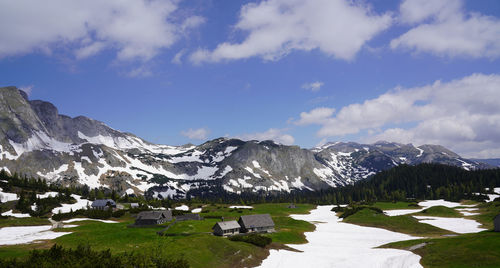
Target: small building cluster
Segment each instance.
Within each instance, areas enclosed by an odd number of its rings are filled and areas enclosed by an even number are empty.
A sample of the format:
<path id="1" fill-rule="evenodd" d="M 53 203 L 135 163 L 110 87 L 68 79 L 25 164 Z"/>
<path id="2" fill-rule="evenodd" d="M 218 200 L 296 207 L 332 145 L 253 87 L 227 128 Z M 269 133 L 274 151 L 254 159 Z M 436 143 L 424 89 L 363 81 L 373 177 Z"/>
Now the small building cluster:
<path id="1" fill-rule="evenodd" d="M 240 217 L 238 221 L 225 221 L 219 222 L 214 225 L 212 229 L 215 235 L 224 236 L 229 236 L 241 233 L 269 233 L 275 231 L 275 225 L 270 215 L 268 214 L 258 214 L 256 215 L 245 215 Z"/>
<path id="2" fill-rule="evenodd" d="M 164 224 L 162 223 L 168 222 L 172 220 L 172 211 L 165 210 L 163 211 L 144 211 L 139 213 L 136 218 L 135 224 L 136 226 L 155 225 Z"/>

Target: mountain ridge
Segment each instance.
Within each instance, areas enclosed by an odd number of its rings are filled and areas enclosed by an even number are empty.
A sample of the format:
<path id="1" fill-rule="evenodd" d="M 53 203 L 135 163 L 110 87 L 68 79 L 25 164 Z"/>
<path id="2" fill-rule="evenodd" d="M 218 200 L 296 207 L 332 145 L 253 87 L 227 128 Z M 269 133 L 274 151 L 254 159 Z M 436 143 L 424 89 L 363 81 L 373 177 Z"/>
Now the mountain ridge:
<path id="1" fill-rule="evenodd" d="M 383 141 L 372 144 L 361 144 L 353 142 L 337 142 L 310 149 L 279 144 L 273 141 L 248 141 L 226 138 L 217 138 L 198 145 L 173 146 L 153 144 L 134 135 L 113 129 L 102 122 L 82 116 L 72 117 L 59 114 L 57 108 L 49 102 L 38 100 L 29 100 L 26 93 L 14 87 L 0 88 L 0 169 L 4 168 L 11 173 L 15 172 L 37 177 L 65 185 L 84 184 L 90 187 L 105 187 L 129 194 L 145 194 L 155 197 L 186 197 L 191 190 L 221 188 L 231 193 L 306 190 L 312 191 L 347 185 L 366 178 L 378 172 L 401 164 L 440 163 L 459 166 L 465 169 L 478 169 L 488 167 L 488 165 L 466 159 L 439 145 L 424 145 L 416 147 L 412 145 Z"/>

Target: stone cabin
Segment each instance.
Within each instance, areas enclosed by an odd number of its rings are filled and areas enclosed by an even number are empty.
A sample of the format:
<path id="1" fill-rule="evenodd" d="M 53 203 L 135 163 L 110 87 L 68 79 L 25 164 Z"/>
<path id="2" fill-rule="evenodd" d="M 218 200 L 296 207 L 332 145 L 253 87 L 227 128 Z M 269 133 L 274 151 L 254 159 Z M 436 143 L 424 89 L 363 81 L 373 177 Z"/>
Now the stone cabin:
<path id="1" fill-rule="evenodd" d="M 267 233 L 275 231 L 274 226 L 275 228 L 275 225 L 270 215 L 268 214 L 259 214 L 255 215 L 247 215 L 241 216 L 238 222 L 241 227 L 241 233 L 260 232 L 267 232 Z"/>
<path id="2" fill-rule="evenodd" d="M 214 235 L 223 236 L 229 236 L 237 234 L 241 233 L 240 232 L 240 228 L 241 228 L 237 221 L 221 221 L 223 222 L 218 222 L 212 227 L 213 233 Z"/>
<path id="3" fill-rule="evenodd" d="M 296 207 L 296 205 L 295 204 L 292 204 L 288 205 L 288 208 L 291 209 L 295 209 Z"/>
<path id="4" fill-rule="evenodd" d="M 158 225 L 172 220 L 172 212 L 170 211 L 143 211 L 138 214 L 136 218 L 135 225 L 141 225 L 139 226 L 150 225 Z"/>
<path id="5" fill-rule="evenodd" d="M 500 232 L 500 214 L 498 214 L 494 219 L 494 231 L 496 232 Z"/>
<path id="6" fill-rule="evenodd" d="M 203 219 L 199 214 L 195 213 L 187 213 L 189 214 L 185 214 L 177 216 L 176 215 L 176 220 L 179 221 L 196 220 L 203 220 Z"/>
<path id="7" fill-rule="evenodd" d="M 106 210 L 110 208 L 116 208 L 116 204 L 114 200 L 110 199 L 98 199 L 94 201 L 93 202 L 91 206 L 94 209 L 102 210 Z"/>

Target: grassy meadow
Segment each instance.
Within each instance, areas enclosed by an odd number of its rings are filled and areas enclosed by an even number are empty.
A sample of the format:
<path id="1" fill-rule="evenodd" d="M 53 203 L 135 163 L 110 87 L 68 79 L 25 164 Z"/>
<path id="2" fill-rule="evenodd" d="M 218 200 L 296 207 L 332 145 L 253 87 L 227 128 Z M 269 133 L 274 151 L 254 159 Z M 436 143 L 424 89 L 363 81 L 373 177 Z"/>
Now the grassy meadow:
<path id="1" fill-rule="evenodd" d="M 184 257 L 192 267 L 246 267 L 256 265 L 268 255 L 268 250 L 245 242 L 230 241 L 229 239 L 212 235 L 211 227 L 224 216 L 224 220 L 236 220 L 242 215 L 270 213 L 276 225 L 276 233 L 265 235 L 272 238 L 273 242 L 270 247 L 282 247 L 286 243 L 306 243 L 304 232 L 314 231 L 314 225 L 304 221 L 295 220 L 289 217 L 290 214 L 301 214 L 308 213 L 315 206 L 298 203 L 297 208 L 289 209 L 287 204 L 261 204 L 253 205 L 254 209 L 232 209 L 227 205 L 216 205 L 204 205 L 201 215 L 206 219 L 199 221 L 186 221 L 178 222 L 166 231 L 162 237 L 156 233 L 162 230 L 170 223 L 155 227 L 131 228 L 126 227 L 134 222 L 133 215 L 128 214 L 119 219 L 120 223 L 105 223 L 94 221 L 84 221 L 70 223 L 80 226 L 71 228 L 60 228 L 55 231 L 73 232 L 53 240 L 30 244 L 7 246 L 0 246 L 0 258 L 19 257 L 27 256 L 29 250 L 48 248 L 56 243 L 65 247 L 75 248 L 80 244 L 90 245 L 92 249 L 99 250 L 109 249 L 113 253 L 152 251 L 175 258 Z M 36 223 L 39 220 L 30 220 Z"/>

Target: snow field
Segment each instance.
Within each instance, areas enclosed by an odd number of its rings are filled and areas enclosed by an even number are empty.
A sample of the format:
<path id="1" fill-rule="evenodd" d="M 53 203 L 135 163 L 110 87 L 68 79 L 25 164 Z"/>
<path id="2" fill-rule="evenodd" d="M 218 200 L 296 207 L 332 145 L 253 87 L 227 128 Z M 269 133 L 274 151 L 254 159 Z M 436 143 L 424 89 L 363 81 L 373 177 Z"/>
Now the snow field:
<path id="1" fill-rule="evenodd" d="M 334 213 L 330 211 L 333 206 L 318 206 L 318 208 L 311 211 L 311 214 L 305 215 L 291 215 L 292 219 L 303 220 L 315 223 L 317 229 L 313 232 L 305 232 L 306 238 L 309 242 L 302 245 L 286 245 L 303 252 L 295 252 L 284 250 L 271 250 L 268 258 L 264 260 L 260 267 L 271 267 L 275 268 L 282 267 L 344 267 L 423 267 L 419 264 L 420 256 L 408 251 L 392 249 L 376 249 L 375 247 L 388 243 L 405 240 L 415 239 L 415 237 L 407 235 L 376 228 L 358 226 L 341 222 L 338 217 Z"/>

